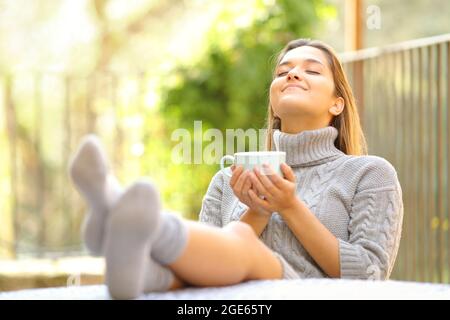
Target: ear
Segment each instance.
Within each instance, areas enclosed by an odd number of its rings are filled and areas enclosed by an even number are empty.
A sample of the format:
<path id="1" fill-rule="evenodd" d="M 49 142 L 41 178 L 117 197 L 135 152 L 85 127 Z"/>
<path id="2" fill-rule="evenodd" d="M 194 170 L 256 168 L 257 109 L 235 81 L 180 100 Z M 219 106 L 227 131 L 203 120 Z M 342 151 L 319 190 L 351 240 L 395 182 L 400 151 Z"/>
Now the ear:
<path id="1" fill-rule="evenodd" d="M 336 116 L 343 112 L 345 106 L 345 102 L 343 98 L 342 97 L 338 97 L 334 102 L 334 103 L 329 110 L 330 113 Z"/>

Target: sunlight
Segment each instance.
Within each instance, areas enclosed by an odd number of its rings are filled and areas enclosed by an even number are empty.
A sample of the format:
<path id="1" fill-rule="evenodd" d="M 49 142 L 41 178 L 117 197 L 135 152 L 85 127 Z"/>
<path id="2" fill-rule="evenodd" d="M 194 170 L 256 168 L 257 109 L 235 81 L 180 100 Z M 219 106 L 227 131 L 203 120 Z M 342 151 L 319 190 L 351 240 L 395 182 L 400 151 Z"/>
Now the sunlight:
<path id="1" fill-rule="evenodd" d="M 113 0 L 108 3 L 106 8 L 106 12 L 108 17 L 113 20 L 129 19 L 129 16 L 137 12 L 142 11 L 143 7 L 148 7 L 157 2 L 154 0 L 149 1 L 147 0 Z"/>
<path id="2" fill-rule="evenodd" d="M 160 96 L 154 91 L 149 91 L 146 93 L 145 100 L 145 107 L 148 109 L 154 109 L 158 104 L 160 100 Z"/>
<path id="3" fill-rule="evenodd" d="M 144 154 L 145 148 L 143 143 L 141 142 L 136 143 L 132 144 L 131 149 L 131 154 L 135 157 L 140 157 Z"/>

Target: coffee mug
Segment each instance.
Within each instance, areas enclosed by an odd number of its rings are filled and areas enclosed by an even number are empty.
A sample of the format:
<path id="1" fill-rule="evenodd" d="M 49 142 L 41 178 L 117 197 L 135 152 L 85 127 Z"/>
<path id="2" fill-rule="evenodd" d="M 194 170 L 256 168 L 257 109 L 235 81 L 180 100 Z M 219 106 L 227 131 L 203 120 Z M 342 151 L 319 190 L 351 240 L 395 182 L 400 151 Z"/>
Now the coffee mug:
<path id="1" fill-rule="evenodd" d="M 283 177 L 280 167 L 280 165 L 286 161 L 286 153 L 281 151 L 262 151 L 260 152 L 257 151 L 253 152 L 239 152 L 234 154 L 234 156 L 230 155 L 226 155 L 221 158 L 220 163 L 221 169 L 227 176 L 231 177 L 231 174 L 225 170 L 225 161 L 229 160 L 235 165 L 242 165 L 244 169 L 249 170 L 253 170 L 254 167 L 258 168 L 262 174 L 266 175 L 268 174 L 262 165 L 265 164 L 269 164 L 274 171 L 279 175 Z"/>

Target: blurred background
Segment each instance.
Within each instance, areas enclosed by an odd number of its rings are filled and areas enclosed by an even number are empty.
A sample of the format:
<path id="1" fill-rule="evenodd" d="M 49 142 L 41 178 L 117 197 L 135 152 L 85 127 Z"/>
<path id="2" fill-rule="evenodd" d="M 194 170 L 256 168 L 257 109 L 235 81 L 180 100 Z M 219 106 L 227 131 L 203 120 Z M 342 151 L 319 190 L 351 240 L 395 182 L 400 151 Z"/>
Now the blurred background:
<path id="1" fill-rule="evenodd" d="M 104 142 L 115 173 L 125 185 L 142 176 L 150 176 L 160 187 L 166 207 L 189 219 L 197 219 L 203 196 L 218 165 L 173 163 L 171 133 L 178 128 L 185 128 L 192 132 L 194 121 L 202 120 L 202 129 L 263 128 L 274 57 L 288 41 L 298 38 L 316 38 L 325 41 L 339 52 L 355 92 L 369 146 L 369 153 L 385 157 L 396 167 L 402 185 L 405 210 L 402 243 L 392 279 L 449 283 L 450 258 L 449 215 L 449 105 L 450 2 L 445 0 L 244 0 L 0 0 L 0 291 L 34 287 L 59 286 L 101 283 L 103 274 L 103 260 L 89 257 L 80 238 L 80 228 L 86 209 L 67 178 L 67 162 L 84 134 L 96 133 Z"/>

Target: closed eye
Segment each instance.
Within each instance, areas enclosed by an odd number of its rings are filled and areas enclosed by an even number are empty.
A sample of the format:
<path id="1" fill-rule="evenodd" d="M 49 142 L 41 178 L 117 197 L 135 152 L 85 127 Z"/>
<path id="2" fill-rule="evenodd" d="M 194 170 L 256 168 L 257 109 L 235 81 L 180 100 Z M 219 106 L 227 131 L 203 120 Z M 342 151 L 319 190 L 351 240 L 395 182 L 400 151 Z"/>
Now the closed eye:
<path id="1" fill-rule="evenodd" d="M 280 77 L 285 75 L 289 72 L 282 72 L 276 75 L 278 76 L 279 77 Z"/>
<path id="2" fill-rule="evenodd" d="M 316 75 L 320 75 L 320 72 L 310 70 L 306 70 L 307 73 L 310 74 Z M 277 76 L 278 77 L 284 76 L 289 73 L 286 71 L 284 72 L 278 73 Z"/>

